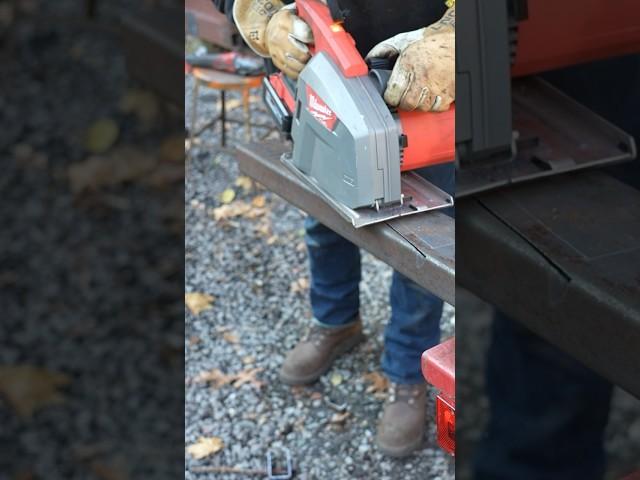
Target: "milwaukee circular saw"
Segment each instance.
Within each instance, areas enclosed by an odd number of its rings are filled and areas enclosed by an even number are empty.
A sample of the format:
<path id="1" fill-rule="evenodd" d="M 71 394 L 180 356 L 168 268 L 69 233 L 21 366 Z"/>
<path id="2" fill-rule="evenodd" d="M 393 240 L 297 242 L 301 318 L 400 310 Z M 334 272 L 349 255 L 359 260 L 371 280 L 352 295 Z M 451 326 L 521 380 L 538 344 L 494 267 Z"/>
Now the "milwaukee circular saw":
<path id="1" fill-rule="evenodd" d="M 314 42 L 310 49 L 312 56 L 295 82 L 279 72 L 265 78 L 264 99 L 279 126 L 293 141 L 293 150 L 282 158 L 292 171 L 357 228 L 401 216 L 452 206 L 453 198 L 414 172 L 418 168 L 455 161 L 455 109 L 440 113 L 410 112 L 396 111 L 385 104 L 383 95 L 392 66 L 387 59 L 373 59 L 366 63 L 356 48 L 354 39 L 343 27 L 340 10 L 317 0 L 296 0 L 297 14 L 308 23 L 313 32 Z"/>

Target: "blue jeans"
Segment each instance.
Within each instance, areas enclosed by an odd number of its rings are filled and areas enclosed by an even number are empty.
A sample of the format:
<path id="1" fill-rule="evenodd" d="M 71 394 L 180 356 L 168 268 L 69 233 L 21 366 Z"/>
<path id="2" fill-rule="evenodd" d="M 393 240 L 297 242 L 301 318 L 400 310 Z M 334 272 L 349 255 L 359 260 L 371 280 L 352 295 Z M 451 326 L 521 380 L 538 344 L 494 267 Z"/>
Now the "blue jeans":
<path id="1" fill-rule="evenodd" d="M 356 320 L 359 312 L 359 283 L 361 279 L 361 261 L 359 248 L 309 216 L 305 221 L 306 239 L 310 264 L 311 277 L 310 300 L 315 320 L 325 327 L 339 327 L 348 325 Z M 385 344 L 382 359 L 382 369 L 392 382 L 408 384 L 424 382 L 420 367 L 421 352 L 440 342 L 440 322 L 443 306 L 442 300 L 426 291 L 403 275 L 394 271 L 390 293 L 391 317 L 385 329 Z M 454 165 L 449 164 L 422 169 L 419 173 L 433 183 L 449 193 L 453 192 L 455 185 Z M 453 207 L 445 212 L 453 217 Z M 428 222 L 428 213 L 423 216 Z"/>
<path id="2" fill-rule="evenodd" d="M 494 321 L 487 367 L 487 389 L 490 401 L 490 418 L 486 433 L 478 447 L 475 464 L 475 480 L 509 480 L 594 480 L 603 478 L 605 470 L 604 436 L 613 386 L 563 352 L 530 332 L 499 312 Z"/>

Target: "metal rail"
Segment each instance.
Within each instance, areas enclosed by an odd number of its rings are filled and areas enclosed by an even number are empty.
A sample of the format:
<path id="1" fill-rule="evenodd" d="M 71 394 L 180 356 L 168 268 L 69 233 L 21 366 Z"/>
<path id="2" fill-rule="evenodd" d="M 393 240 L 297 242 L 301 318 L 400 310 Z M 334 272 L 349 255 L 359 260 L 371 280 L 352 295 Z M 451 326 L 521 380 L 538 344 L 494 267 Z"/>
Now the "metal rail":
<path id="1" fill-rule="evenodd" d="M 357 229 L 345 220 L 316 194 L 290 172 L 280 160 L 281 155 L 287 150 L 287 146 L 281 143 L 253 143 L 238 146 L 238 160 L 242 171 L 297 207 L 305 211 L 350 241 L 369 252 L 450 304 L 455 305 L 455 229 L 454 220 L 441 212 L 429 212 Z"/>
<path id="2" fill-rule="evenodd" d="M 463 268 L 458 271 L 457 282 L 573 356 L 614 383 L 640 398 L 640 192 L 600 172 L 580 172 L 471 197 L 458 202 L 456 211 L 458 236 L 457 257 Z"/>

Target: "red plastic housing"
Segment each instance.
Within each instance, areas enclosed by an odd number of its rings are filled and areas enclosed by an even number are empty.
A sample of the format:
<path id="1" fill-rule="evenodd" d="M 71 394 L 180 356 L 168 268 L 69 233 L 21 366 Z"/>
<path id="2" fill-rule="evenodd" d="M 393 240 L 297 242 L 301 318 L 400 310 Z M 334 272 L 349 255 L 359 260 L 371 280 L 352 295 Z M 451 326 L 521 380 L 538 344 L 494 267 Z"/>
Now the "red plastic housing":
<path id="1" fill-rule="evenodd" d="M 350 34 L 345 31 L 341 24 L 334 22 L 328 6 L 318 0 L 296 0 L 298 15 L 310 25 L 314 38 L 314 44 L 310 49 L 313 55 L 317 50 L 326 53 L 335 63 L 346 77 L 352 77 L 368 75 L 368 68 L 364 60 L 356 48 L 354 40 Z"/>
<path id="2" fill-rule="evenodd" d="M 440 391 L 436 398 L 436 420 L 438 444 L 451 455 L 455 455 L 455 336 L 424 352 L 421 361 L 422 370 L 425 380 Z"/>
<path id="3" fill-rule="evenodd" d="M 404 150 L 401 171 L 406 171 L 438 164 L 455 161 L 455 109 L 453 105 L 448 111 L 444 112 L 399 111 L 398 113 L 403 133 L 407 136 L 408 145 Z"/>
<path id="4" fill-rule="evenodd" d="M 520 22 L 518 28 L 518 39 L 515 62 L 512 72 L 514 76 L 526 75 L 603 58 L 640 52 L 640 0 L 619 0 L 615 2 L 608 0 L 574 0 L 570 1 L 528 0 L 528 19 Z"/>

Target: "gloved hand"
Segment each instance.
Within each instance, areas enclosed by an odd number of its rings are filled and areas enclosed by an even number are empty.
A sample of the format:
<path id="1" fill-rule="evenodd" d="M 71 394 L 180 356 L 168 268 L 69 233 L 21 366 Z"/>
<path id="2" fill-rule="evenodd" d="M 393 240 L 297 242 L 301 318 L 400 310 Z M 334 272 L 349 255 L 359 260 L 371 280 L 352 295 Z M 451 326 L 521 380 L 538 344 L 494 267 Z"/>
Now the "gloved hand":
<path id="1" fill-rule="evenodd" d="M 313 42 L 313 37 L 310 27 L 299 17 L 295 13 L 295 4 L 285 6 L 281 0 L 235 0 L 233 8 L 233 16 L 239 31 L 248 45 L 259 55 L 265 57 L 271 57 L 275 65 L 287 75 L 294 79 L 298 77 L 299 73 L 310 58 L 308 44 Z"/>
<path id="2" fill-rule="evenodd" d="M 384 94 L 385 101 L 390 105 L 404 110 L 439 111 L 446 111 L 455 99 L 455 6 L 447 10 L 442 19 L 426 28 L 399 34 L 378 44 L 368 53 L 367 58 L 374 57 L 392 58 L 398 56 L 396 63 Z"/>

